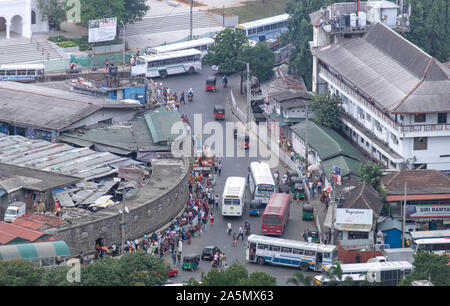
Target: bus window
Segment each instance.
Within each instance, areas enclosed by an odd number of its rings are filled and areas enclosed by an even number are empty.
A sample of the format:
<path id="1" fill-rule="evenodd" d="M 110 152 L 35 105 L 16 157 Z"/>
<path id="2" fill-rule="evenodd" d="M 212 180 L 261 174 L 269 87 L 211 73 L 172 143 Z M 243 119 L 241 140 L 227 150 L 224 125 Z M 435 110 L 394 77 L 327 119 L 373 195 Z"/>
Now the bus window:
<path id="1" fill-rule="evenodd" d="M 17 70 L 17 75 L 26 75 L 26 70 Z"/>
<path id="2" fill-rule="evenodd" d="M 6 75 L 6 71 L 4 70 L 0 70 L 0 76 L 2 76 Z"/>
<path id="3" fill-rule="evenodd" d="M 29 70 L 27 70 L 27 75 L 32 75 L 32 76 L 36 75 L 36 71 L 33 69 Z"/>
<path id="4" fill-rule="evenodd" d="M 264 250 L 268 250 L 268 248 L 269 250 L 268 245 L 262 244 L 258 244 L 258 249 Z"/>
<path id="5" fill-rule="evenodd" d="M 280 220 L 279 217 L 276 217 L 266 216 L 264 219 L 263 223 L 265 224 L 272 225 L 278 225 L 280 224 Z"/>
<path id="6" fill-rule="evenodd" d="M 6 73 L 8 75 L 16 75 L 16 70 L 7 70 Z"/>
<path id="7" fill-rule="evenodd" d="M 288 248 L 282 247 L 281 250 L 281 252 L 286 253 L 292 253 L 292 248 Z"/>
<path id="8" fill-rule="evenodd" d="M 269 26 L 271 25 L 266 25 L 268 26 L 264 26 L 264 31 L 269 31 L 271 27 Z"/>
<path id="9" fill-rule="evenodd" d="M 295 249 L 294 247 L 293 252 L 293 254 L 302 255 L 304 254 L 304 250 L 302 249 Z"/>
<path id="10" fill-rule="evenodd" d="M 310 256 L 315 256 L 315 252 L 314 251 L 306 250 L 305 251 L 305 255 Z"/>
<path id="11" fill-rule="evenodd" d="M 330 253 L 324 252 L 323 255 L 324 260 L 325 259 L 329 259 L 330 257 Z"/>
<path id="12" fill-rule="evenodd" d="M 258 27 L 257 29 L 257 33 L 261 33 L 264 32 L 264 27 Z"/>
<path id="13" fill-rule="evenodd" d="M 269 27 L 272 29 L 276 29 L 277 28 L 277 24 L 273 24 Z"/>
<path id="14" fill-rule="evenodd" d="M 279 246 L 275 246 L 271 245 L 270 248 L 271 251 L 280 251 L 280 247 Z"/>
<path id="15" fill-rule="evenodd" d="M 42 70 L 37 70 L 37 75 L 44 75 L 44 70 L 40 69 Z"/>

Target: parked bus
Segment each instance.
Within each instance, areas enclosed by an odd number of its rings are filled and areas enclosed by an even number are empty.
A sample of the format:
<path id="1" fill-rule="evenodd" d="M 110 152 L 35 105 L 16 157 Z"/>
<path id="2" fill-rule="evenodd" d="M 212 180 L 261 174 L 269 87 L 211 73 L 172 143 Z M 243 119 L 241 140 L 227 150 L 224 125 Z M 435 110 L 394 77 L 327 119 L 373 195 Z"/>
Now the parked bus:
<path id="1" fill-rule="evenodd" d="M 176 43 L 160 46 L 150 48 L 149 51 L 152 54 L 156 54 L 169 52 L 190 49 L 196 49 L 201 51 L 201 59 L 208 53 L 208 47 L 216 42 L 211 38 L 202 38 L 200 39 L 187 41 Z"/>
<path id="2" fill-rule="evenodd" d="M 428 231 L 414 231 L 410 232 L 413 242 L 414 241 L 418 239 L 441 238 L 450 238 L 450 230 L 430 230 Z"/>
<path id="3" fill-rule="evenodd" d="M 322 271 L 323 265 L 330 265 L 338 260 L 337 250 L 337 246 L 285 239 L 252 234 L 248 238 L 248 242 L 246 246 L 246 260 L 250 262 L 256 262 L 261 265 L 267 263 L 288 266 L 298 268 L 303 271 L 311 269 L 317 271 Z"/>
<path id="4" fill-rule="evenodd" d="M 418 239 L 414 241 L 412 247 L 416 253 L 423 251 L 431 252 L 435 254 L 443 254 L 445 253 L 450 254 L 450 238 L 446 237 L 448 238 L 430 238 Z"/>
<path id="5" fill-rule="evenodd" d="M 413 265 L 407 261 L 395 261 L 391 262 L 375 262 L 365 263 L 343 264 L 340 265 L 342 270 L 342 281 L 348 276 L 358 282 L 365 280 L 372 283 L 376 283 L 381 286 L 395 286 L 407 275 L 411 273 L 413 269 Z M 326 272 L 330 270 L 331 265 L 324 265 L 323 268 L 325 274 L 319 276 L 315 276 L 314 279 L 315 284 L 320 285 L 326 285 L 330 280 Z"/>
<path id="6" fill-rule="evenodd" d="M 249 181 L 249 188 L 252 195 L 252 200 L 259 200 L 266 205 L 272 193 L 276 192 L 276 186 L 269 166 L 267 163 L 257 162 L 250 163 L 248 179 Z"/>
<path id="7" fill-rule="evenodd" d="M 260 41 L 264 41 L 270 38 L 277 38 L 284 32 L 288 30 L 287 25 L 287 21 L 289 17 L 289 14 L 283 14 L 281 15 L 274 16 L 267 18 L 253 21 L 236 25 L 235 30 L 243 33 L 247 36 L 249 40 Z"/>
<path id="8" fill-rule="evenodd" d="M 270 197 L 268 203 L 262 216 L 262 234 L 278 235 L 282 235 L 287 224 L 289 216 L 290 210 L 290 205 L 291 199 L 289 194 L 283 193 L 273 193 Z"/>
<path id="9" fill-rule="evenodd" d="M 222 215 L 227 216 L 241 216 L 245 205 L 245 195 L 246 179 L 243 177 L 228 177 L 226 181 L 223 193 L 222 200 Z"/>
<path id="10" fill-rule="evenodd" d="M 176 51 L 158 54 L 154 54 L 143 56 L 139 56 L 136 61 L 136 65 L 132 66 L 131 73 L 132 76 L 143 75 L 146 77 L 158 77 L 164 78 L 168 75 L 187 73 L 191 74 L 201 70 L 201 51 L 194 49 L 188 49 L 186 50 Z"/>
<path id="11" fill-rule="evenodd" d="M 11 80 L 28 81 L 32 81 L 36 79 L 36 76 L 44 75 L 45 67 L 43 64 L 9 64 L 7 65 L 0 65 L 0 80 Z"/>

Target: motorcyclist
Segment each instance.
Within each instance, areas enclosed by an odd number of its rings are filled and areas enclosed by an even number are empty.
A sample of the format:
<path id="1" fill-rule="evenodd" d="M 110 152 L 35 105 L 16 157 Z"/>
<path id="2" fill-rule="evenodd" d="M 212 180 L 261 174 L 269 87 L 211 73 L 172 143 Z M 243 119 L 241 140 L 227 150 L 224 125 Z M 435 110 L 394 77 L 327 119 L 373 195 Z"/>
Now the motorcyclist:
<path id="1" fill-rule="evenodd" d="M 227 227 L 227 231 L 228 235 L 230 235 L 232 231 L 232 226 L 230 222 L 228 222 Z"/>
<path id="2" fill-rule="evenodd" d="M 250 231 L 250 224 L 248 220 L 245 220 L 244 225 L 244 230 L 247 235 L 248 235 L 248 234 Z"/>
<path id="3" fill-rule="evenodd" d="M 191 102 L 192 101 L 194 93 L 193 92 L 192 88 L 191 87 L 187 93 L 188 98 Z"/>
<path id="4" fill-rule="evenodd" d="M 227 87 L 228 80 L 227 79 L 226 75 L 224 75 L 222 79 L 223 86 L 226 87 Z"/>

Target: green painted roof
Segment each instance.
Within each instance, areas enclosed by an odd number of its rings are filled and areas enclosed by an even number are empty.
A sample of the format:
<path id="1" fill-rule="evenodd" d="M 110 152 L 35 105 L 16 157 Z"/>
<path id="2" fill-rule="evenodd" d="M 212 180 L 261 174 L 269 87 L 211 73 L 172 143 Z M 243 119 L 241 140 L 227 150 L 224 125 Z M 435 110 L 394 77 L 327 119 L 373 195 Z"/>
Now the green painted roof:
<path id="1" fill-rule="evenodd" d="M 357 160 L 361 160 L 361 153 L 350 143 L 347 140 L 332 129 L 316 124 L 314 121 L 310 120 L 308 124 L 308 143 L 319 155 L 321 160 L 324 161 L 333 157 L 341 155 L 345 155 Z M 306 122 L 301 122 L 290 127 L 294 132 L 302 138 L 305 139 Z"/>
<path id="2" fill-rule="evenodd" d="M 344 155 L 340 155 L 335 157 L 334 157 L 321 162 L 322 167 L 327 178 L 331 181 L 333 172 L 333 166 L 338 166 L 341 170 L 341 176 L 345 176 L 351 174 L 359 176 L 359 170 L 361 163 L 361 161 L 348 157 Z"/>
<path id="3" fill-rule="evenodd" d="M 296 123 L 302 122 L 306 119 L 300 118 L 285 118 L 277 113 L 276 112 L 272 112 L 269 116 L 273 121 L 278 122 L 280 127 L 284 127 L 294 123 Z"/>
<path id="4" fill-rule="evenodd" d="M 144 117 L 146 121 L 154 142 L 156 143 L 169 141 L 174 139 L 182 133 L 180 133 L 171 135 L 171 131 L 172 127 L 176 122 L 181 122 L 180 115 L 178 111 L 168 111 L 161 108 L 157 110 L 146 114 L 145 113 Z"/>
<path id="5" fill-rule="evenodd" d="M 26 259 L 31 260 L 33 259 L 48 258 L 60 256 L 70 256 L 70 251 L 68 245 L 63 241 L 51 241 L 49 242 L 43 242 L 23 244 L 8 245 L 0 246 L 0 260 Z"/>

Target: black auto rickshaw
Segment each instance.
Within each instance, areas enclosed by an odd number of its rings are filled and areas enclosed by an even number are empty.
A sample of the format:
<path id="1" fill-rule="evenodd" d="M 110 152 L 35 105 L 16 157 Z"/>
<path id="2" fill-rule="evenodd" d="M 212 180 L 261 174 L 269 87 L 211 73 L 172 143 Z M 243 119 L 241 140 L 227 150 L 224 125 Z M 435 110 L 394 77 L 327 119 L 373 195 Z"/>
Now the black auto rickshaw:
<path id="1" fill-rule="evenodd" d="M 261 201 L 259 200 L 253 200 L 250 202 L 249 215 L 250 216 L 260 216 Z"/>
<path id="2" fill-rule="evenodd" d="M 182 269 L 190 271 L 197 270 L 200 260 L 200 255 L 194 254 L 188 254 L 183 257 Z"/>
<path id="3" fill-rule="evenodd" d="M 296 200 L 303 200 L 304 198 L 304 194 L 303 179 L 297 176 L 295 176 L 290 178 L 290 184 L 291 190 L 293 194 L 293 198 Z"/>
<path id="4" fill-rule="evenodd" d="M 206 91 L 211 91 L 215 92 L 216 90 L 216 84 L 217 78 L 214 76 L 209 76 L 206 81 L 205 88 Z"/>
<path id="5" fill-rule="evenodd" d="M 286 184 L 281 184 L 283 183 L 279 184 L 278 188 L 278 192 L 280 193 L 284 193 L 289 194 L 290 190 L 289 186 Z"/>
<path id="6" fill-rule="evenodd" d="M 225 108 L 221 105 L 215 105 L 214 108 L 214 116 L 215 120 L 220 120 L 218 119 L 224 120 L 225 118 Z"/>
<path id="7" fill-rule="evenodd" d="M 305 203 L 303 206 L 302 211 L 302 216 L 303 220 L 312 220 L 313 218 L 313 206 Z"/>
<path id="8" fill-rule="evenodd" d="M 307 231 L 307 237 L 312 237 L 311 242 L 318 242 L 319 240 L 318 234 L 317 230 L 310 228 Z"/>
<path id="9" fill-rule="evenodd" d="M 234 128 L 233 130 L 233 134 L 234 138 L 237 138 L 238 131 L 237 128 Z"/>

